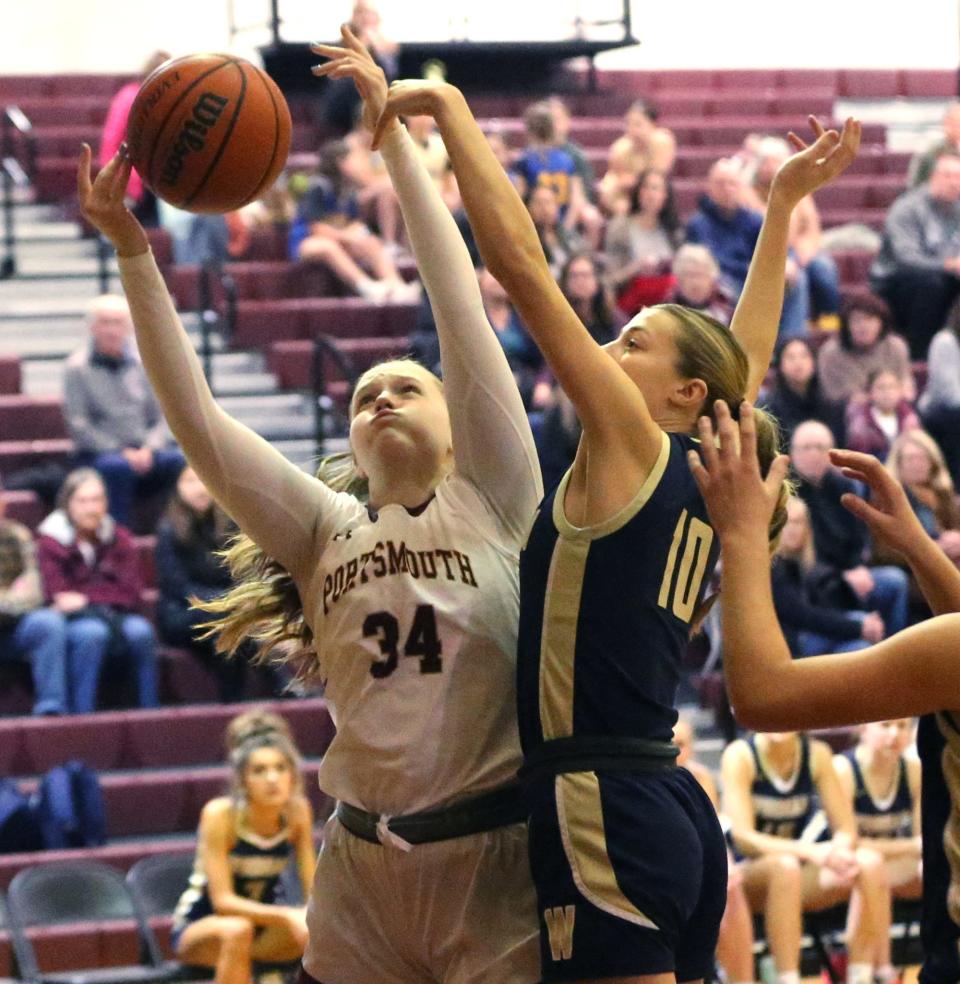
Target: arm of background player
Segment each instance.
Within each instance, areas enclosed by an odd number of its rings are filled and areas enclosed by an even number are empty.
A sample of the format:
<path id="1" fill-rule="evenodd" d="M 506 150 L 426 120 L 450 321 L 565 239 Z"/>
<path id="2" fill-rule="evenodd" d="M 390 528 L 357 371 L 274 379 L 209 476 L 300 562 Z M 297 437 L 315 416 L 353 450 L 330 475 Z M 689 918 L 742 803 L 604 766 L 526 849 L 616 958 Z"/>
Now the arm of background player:
<path id="1" fill-rule="evenodd" d="M 138 348 L 146 371 L 172 431 L 193 468 L 221 506 L 260 547 L 298 579 L 310 570 L 322 510 L 335 502 L 336 495 L 318 481 L 304 474 L 259 436 L 224 413 L 215 402 L 189 338 L 180 321 L 140 225 L 123 204 L 123 193 L 131 166 L 117 157 L 98 174 L 95 184 L 90 182 L 90 149 L 85 147 L 78 176 L 78 188 L 83 214 L 112 241 L 117 249 L 121 276 L 135 326 Z"/>
<path id="2" fill-rule="evenodd" d="M 542 493 L 539 465 L 528 419 L 504 351 L 486 317 L 475 272 L 461 233 L 416 152 L 406 130 L 398 125 L 380 147 L 397 194 L 406 226 L 437 324 L 445 395 L 450 414 L 456 469 L 481 492 L 505 528 L 518 539 L 525 535 Z"/>
<path id="3" fill-rule="evenodd" d="M 517 541 L 524 537 L 542 494 L 539 466 L 528 419 L 503 349 L 485 315 L 476 275 L 464 239 L 404 127 L 392 119 L 380 147 L 392 182 L 437 325 L 445 396 L 450 416 L 456 470 L 479 490 L 504 528 Z M 381 115 L 388 96 L 385 76 L 365 48 L 345 26 L 342 30 L 343 46 L 314 45 L 312 50 L 330 60 L 313 70 L 316 75 L 353 79 L 364 101 L 364 123 L 372 128 Z"/>

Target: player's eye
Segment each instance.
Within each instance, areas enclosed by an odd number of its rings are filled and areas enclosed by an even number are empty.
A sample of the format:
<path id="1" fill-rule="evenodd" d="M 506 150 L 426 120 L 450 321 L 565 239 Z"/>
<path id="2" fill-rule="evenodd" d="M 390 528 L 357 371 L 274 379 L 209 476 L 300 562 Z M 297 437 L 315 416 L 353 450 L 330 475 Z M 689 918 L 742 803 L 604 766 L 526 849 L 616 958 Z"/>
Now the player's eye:
<path id="1" fill-rule="evenodd" d="M 359 395 L 356 401 L 358 408 L 373 402 L 373 396 L 372 392 L 368 391 Z"/>
<path id="2" fill-rule="evenodd" d="M 411 392 L 419 394 L 421 392 L 419 387 L 417 384 L 409 383 L 404 385 L 401 389 L 401 393 L 409 393 Z"/>

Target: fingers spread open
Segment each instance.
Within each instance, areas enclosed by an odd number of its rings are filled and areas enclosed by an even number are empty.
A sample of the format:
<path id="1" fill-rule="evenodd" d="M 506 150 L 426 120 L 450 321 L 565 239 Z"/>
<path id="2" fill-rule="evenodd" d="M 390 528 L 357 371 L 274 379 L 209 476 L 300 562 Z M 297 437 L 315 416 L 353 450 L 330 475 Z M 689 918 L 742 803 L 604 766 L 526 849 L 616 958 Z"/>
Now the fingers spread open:
<path id="1" fill-rule="evenodd" d="M 719 460 L 713 424 L 708 416 L 704 415 L 699 418 L 697 424 L 701 447 L 702 458 L 708 471 L 712 474 L 718 469 Z"/>
<path id="2" fill-rule="evenodd" d="M 738 449 L 737 426 L 733 420 L 727 402 L 718 399 L 715 403 L 715 414 L 717 421 L 720 441 L 719 456 L 722 461 L 727 462 L 736 455 Z"/>
<path id="3" fill-rule="evenodd" d="M 785 455 L 778 455 L 771 465 L 764 481 L 765 486 L 769 493 L 774 496 L 779 494 L 779 490 L 788 473 L 790 461 L 789 456 Z"/>

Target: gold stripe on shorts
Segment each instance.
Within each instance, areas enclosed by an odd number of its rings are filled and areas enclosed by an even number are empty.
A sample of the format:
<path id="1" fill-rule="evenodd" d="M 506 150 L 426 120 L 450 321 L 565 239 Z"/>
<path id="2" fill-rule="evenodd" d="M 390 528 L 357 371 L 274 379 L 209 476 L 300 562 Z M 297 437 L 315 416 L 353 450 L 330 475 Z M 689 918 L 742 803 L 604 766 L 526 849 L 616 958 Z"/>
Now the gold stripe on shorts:
<path id="1" fill-rule="evenodd" d="M 555 791 L 560 831 L 565 851 L 575 884 L 586 899 L 600 909 L 616 917 L 650 929 L 658 929 L 655 923 L 635 906 L 623 893 L 617 881 L 607 849 L 598 778 L 594 772 L 579 772 L 557 775 L 555 782 Z"/>

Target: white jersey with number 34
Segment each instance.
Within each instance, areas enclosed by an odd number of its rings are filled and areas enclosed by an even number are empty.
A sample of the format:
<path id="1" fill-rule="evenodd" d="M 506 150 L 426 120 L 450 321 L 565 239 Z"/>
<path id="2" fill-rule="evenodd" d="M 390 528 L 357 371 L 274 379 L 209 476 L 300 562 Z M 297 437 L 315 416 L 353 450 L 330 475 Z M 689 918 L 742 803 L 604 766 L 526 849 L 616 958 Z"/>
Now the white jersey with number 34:
<path id="1" fill-rule="evenodd" d="M 442 482 L 430 503 L 417 516 L 398 504 L 385 505 L 374 519 L 355 498 L 340 493 L 324 512 L 323 525 L 328 534 L 319 565 L 304 596 L 304 606 L 318 641 L 325 692 L 338 731 L 320 767 L 320 786 L 331 795 L 373 812 L 395 815 L 429 808 L 501 785 L 513 778 L 521 760 L 516 720 L 515 657 L 518 610 L 517 548 L 469 482 L 453 474 Z"/>

